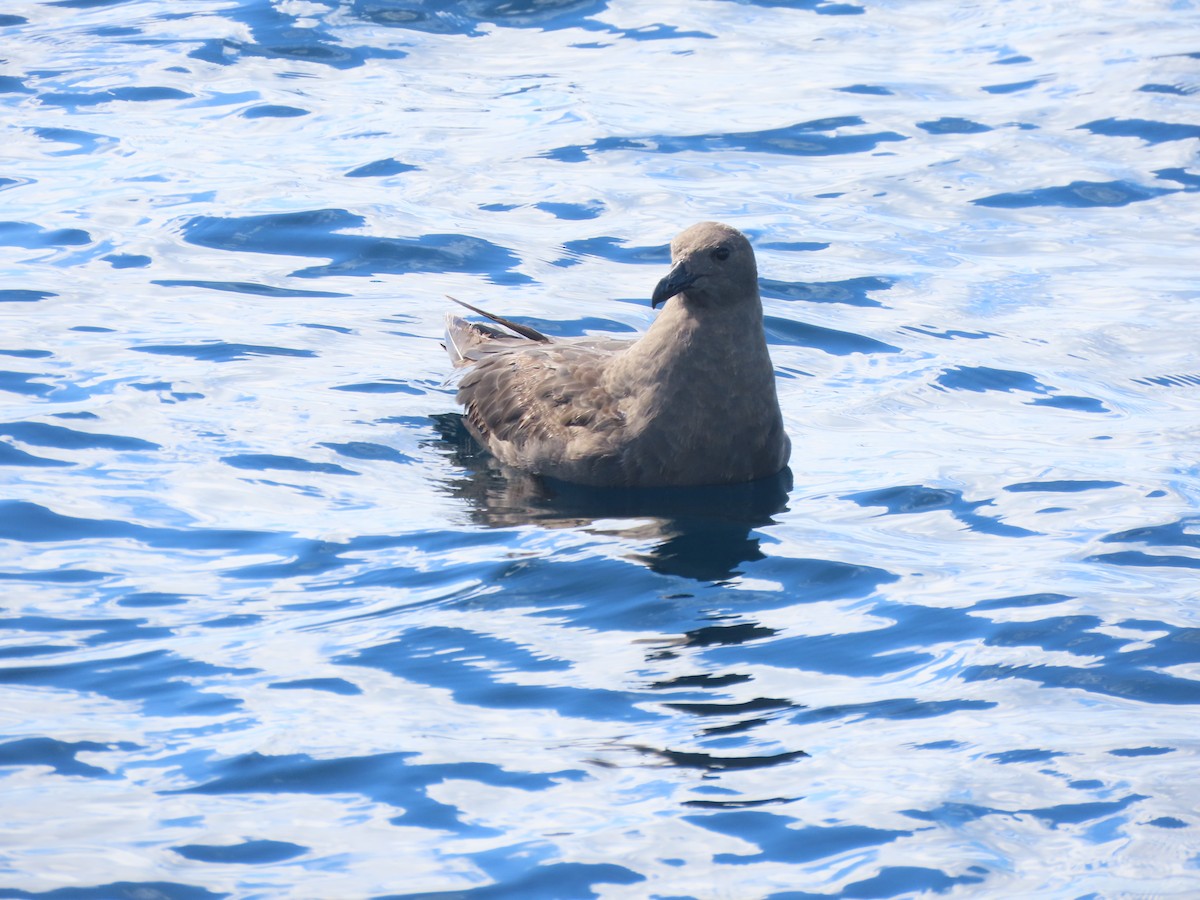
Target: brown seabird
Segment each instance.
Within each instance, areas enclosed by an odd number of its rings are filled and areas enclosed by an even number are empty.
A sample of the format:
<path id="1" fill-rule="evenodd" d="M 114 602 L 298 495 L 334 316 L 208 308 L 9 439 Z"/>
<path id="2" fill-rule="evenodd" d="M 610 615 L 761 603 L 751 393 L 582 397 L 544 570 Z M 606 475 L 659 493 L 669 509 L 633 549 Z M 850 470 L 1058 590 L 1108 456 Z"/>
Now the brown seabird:
<path id="1" fill-rule="evenodd" d="M 704 221 L 681 232 L 671 243 L 672 268 L 653 290 L 652 305 L 666 304 L 644 335 L 634 341 L 592 337 L 557 339 L 455 300 L 504 327 L 507 331 L 447 315 L 446 346 L 456 367 L 466 368 L 457 392 L 470 433 L 503 464 L 543 476 L 583 485 L 646 487 L 734 484 L 775 475 L 787 465 L 790 449 L 776 394 L 774 370 L 767 349 L 754 253 L 744 234 L 725 224 Z"/>

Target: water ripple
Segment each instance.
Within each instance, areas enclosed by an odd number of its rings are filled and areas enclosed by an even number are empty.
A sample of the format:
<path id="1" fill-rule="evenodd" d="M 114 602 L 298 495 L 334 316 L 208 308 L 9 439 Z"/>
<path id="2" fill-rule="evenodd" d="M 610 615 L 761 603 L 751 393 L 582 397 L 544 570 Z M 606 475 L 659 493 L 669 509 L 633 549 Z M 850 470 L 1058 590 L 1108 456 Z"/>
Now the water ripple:
<path id="1" fill-rule="evenodd" d="M 755 0 L 642 7 L 599 0 L 368 0 L 156 6 L 113 0 L 56 0 L 1 14 L 0 105 L 9 124 L 0 175 L 1 371 L 0 614 L 0 770 L 9 802 L 0 896 L 56 898 L 377 897 L 604 898 L 1196 895 L 1200 796 L 1192 785 L 1200 639 L 1191 574 L 1200 568 L 1196 434 L 1197 55 L 1194 12 L 1168 2 L 1093 5 L 1083 34 L 1078 9 L 1023 3 L 939 8 L 825 0 Z M 638 334 L 654 316 L 645 300 L 682 225 L 727 220 L 752 237 L 793 462 L 778 478 L 732 488 L 635 492 L 582 489 L 506 470 L 474 445 L 460 422 L 441 338 L 446 294 L 468 297 L 555 336 Z"/>

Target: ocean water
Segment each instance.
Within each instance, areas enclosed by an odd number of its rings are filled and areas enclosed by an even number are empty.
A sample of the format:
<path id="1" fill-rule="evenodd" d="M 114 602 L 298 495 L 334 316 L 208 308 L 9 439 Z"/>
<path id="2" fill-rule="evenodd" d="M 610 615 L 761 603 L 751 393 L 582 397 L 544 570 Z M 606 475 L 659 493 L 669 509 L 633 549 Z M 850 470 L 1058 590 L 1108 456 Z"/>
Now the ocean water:
<path id="1" fill-rule="evenodd" d="M 0 897 L 66 900 L 246 898 L 591 898 L 1200 897 L 1200 10 L 1189 0 L 951 3 L 928 0 L 512 0 L 7 0 L 0 24 Z M 781 401 L 795 448 L 790 472 L 766 483 L 731 489 L 626 493 L 555 487 L 500 469 L 463 436 L 440 336 L 449 293 L 559 335 L 640 332 L 675 232 L 702 218 L 731 222 L 754 241 Z"/>

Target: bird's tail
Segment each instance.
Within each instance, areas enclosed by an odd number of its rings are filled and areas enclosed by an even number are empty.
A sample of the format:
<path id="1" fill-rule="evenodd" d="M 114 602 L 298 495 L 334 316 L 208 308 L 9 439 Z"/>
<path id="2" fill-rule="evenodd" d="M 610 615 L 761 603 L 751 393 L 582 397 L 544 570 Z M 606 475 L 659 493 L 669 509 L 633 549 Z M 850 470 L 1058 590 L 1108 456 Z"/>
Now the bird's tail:
<path id="1" fill-rule="evenodd" d="M 469 310 L 485 317 L 503 326 L 516 334 L 536 342 L 549 343 L 550 338 L 530 326 L 523 325 L 504 318 L 447 295 L 447 299 Z"/>

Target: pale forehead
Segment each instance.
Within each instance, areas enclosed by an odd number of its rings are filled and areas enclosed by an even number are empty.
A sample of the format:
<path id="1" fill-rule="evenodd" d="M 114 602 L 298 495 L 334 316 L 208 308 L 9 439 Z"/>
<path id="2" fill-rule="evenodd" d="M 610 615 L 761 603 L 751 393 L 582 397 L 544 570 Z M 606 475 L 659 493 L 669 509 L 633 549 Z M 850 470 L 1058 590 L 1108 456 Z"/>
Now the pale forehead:
<path id="1" fill-rule="evenodd" d="M 748 246 L 748 241 L 742 233 L 731 227 L 716 222 L 703 222 L 692 226 L 679 234 L 672 242 L 672 250 L 677 253 L 691 250 L 711 248 L 724 243 L 730 246 L 730 249 L 736 249 L 740 246 Z"/>

